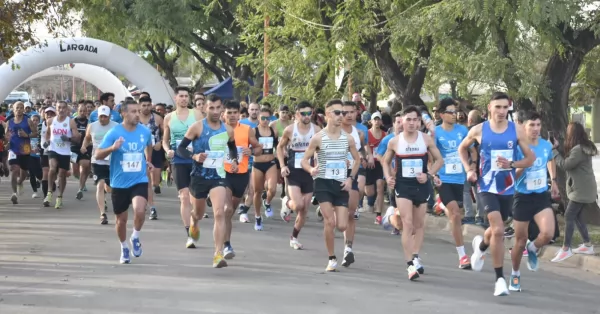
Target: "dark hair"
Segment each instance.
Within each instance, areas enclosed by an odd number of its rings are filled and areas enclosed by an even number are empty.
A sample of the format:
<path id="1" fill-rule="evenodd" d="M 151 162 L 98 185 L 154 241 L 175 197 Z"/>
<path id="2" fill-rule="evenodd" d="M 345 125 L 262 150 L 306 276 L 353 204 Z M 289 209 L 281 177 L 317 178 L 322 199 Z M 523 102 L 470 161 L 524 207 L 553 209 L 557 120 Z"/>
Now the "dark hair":
<path id="1" fill-rule="evenodd" d="M 312 105 L 307 101 L 301 101 L 295 106 L 295 110 L 298 111 L 301 109 L 307 108 L 311 108 L 312 110 Z"/>
<path id="2" fill-rule="evenodd" d="M 240 112 L 240 114 L 244 115 L 244 114 L 248 115 L 249 113 L 247 108 L 245 107 L 243 107 Z"/>
<path id="3" fill-rule="evenodd" d="M 177 94 L 181 91 L 184 91 L 188 93 L 189 95 L 189 89 L 186 87 L 180 86 L 176 86 L 174 90 L 175 94 Z"/>
<path id="4" fill-rule="evenodd" d="M 260 105 L 266 107 L 270 108 L 273 106 L 268 102 L 264 102 Z"/>
<path id="5" fill-rule="evenodd" d="M 89 104 L 94 105 L 94 102 L 90 100 L 85 100 L 84 104 L 87 104 L 85 105 Z"/>
<path id="6" fill-rule="evenodd" d="M 260 110 L 260 113 L 266 112 L 270 114 L 268 115 L 272 115 L 272 110 L 270 108 L 266 107 L 262 107 Z"/>
<path id="7" fill-rule="evenodd" d="M 564 155 L 568 156 L 570 152 L 575 146 L 580 145 L 584 148 L 590 149 L 593 153 L 592 155 L 597 155 L 598 151 L 595 145 L 589 138 L 587 134 L 583 125 L 578 122 L 572 122 L 568 124 L 565 143 L 564 150 Z"/>
<path id="8" fill-rule="evenodd" d="M 394 118 L 398 117 L 402 117 L 404 115 L 402 111 L 399 111 L 394 114 Z"/>
<path id="9" fill-rule="evenodd" d="M 132 100 L 126 99 L 121 106 L 121 112 L 126 112 L 129 105 L 133 105 L 133 104 L 137 105 L 139 103 L 134 100 Z"/>
<path id="10" fill-rule="evenodd" d="M 149 92 L 144 91 L 140 93 L 140 96 L 143 94 L 146 94 L 149 99 L 151 97 Z M 142 98 L 143 98 L 143 97 L 139 97 Z"/>
<path id="11" fill-rule="evenodd" d="M 159 103 L 155 104 L 155 107 L 161 106 L 165 108 L 166 110 L 166 104 L 162 103 Z"/>
<path id="12" fill-rule="evenodd" d="M 491 97 L 490 100 L 490 101 L 497 100 L 501 100 L 503 99 L 510 100 L 510 98 L 507 93 L 501 92 L 494 92 Z"/>
<path id="13" fill-rule="evenodd" d="M 402 115 L 404 116 L 410 113 L 415 112 L 417 115 L 417 117 L 421 117 L 421 111 L 415 106 L 413 105 L 405 107 L 402 111 Z"/>
<path id="14" fill-rule="evenodd" d="M 343 106 L 352 106 L 356 109 L 358 109 L 358 104 L 356 102 L 350 101 L 344 101 L 343 104 Z"/>
<path id="15" fill-rule="evenodd" d="M 522 118 L 520 113 L 518 118 L 520 123 L 521 123 L 532 120 L 542 120 L 541 115 L 541 114 L 535 111 L 528 111 L 530 112 L 525 112 Z M 522 121 L 519 120 L 523 119 L 522 120 Z"/>
<path id="16" fill-rule="evenodd" d="M 78 104 L 84 104 L 85 103 L 85 99 L 80 99 L 78 102 Z"/>
<path id="17" fill-rule="evenodd" d="M 108 92 L 109 93 L 104 93 L 100 96 L 100 100 L 101 102 L 108 101 L 110 97 L 114 97 L 113 98 L 116 96 L 112 93 Z"/>
<path id="18" fill-rule="evenodd" d="M 144 102 L 148 102 L 152 103 L 152 99 L 149 97 L 144 97 L 146 96 L 139 98 L 138 102 L 140 103 Z"/>
<path id="19" fill-rule="evenodd" d="M 517 122 L 521 124 L 525 122 L 527 120 L 526 117 L 528 115 L 528 111 L 524 110 L 521 110 L 517 111 Z"/>
<path id="20" fill-rule="evenodd" d="M 212 93 L 206 96 L 206 98 L 207 101 L 215 102 L 218 101 L 222 101 L 221 97 L 218 95 L 214 93 Z"/>
<path id="21" fill-rule="evenodd" d="M 228 110 L 226 109 L 232 110 L 236 110 L 240 111 L 240 107 L 241 107 L 239 102 L 235 100 L 229 100 L 225 102 L 225 109 Z"/>
<path id="22" fill-rule="evenodd" d="M 328 108 L 334 105 L 344 105 L 344 102 L 342 100 L 338 99 L 332 99 L 326 103 L 325 107 Z"/>
<path id="23" fill-rule="evenodd" d="M 202 95 L 200 96 L 205 96 L 204 93 L 198 91 L 193 94 L 195 96 Z"/>
<path id="24" fill-rule="evenodd" d="M 133 100 L 134 100 L 134 98 L 129 96 L 128 96 L 126 97 L 125 97 L 124 101 Z"/>
<path id="25" fill-rule="evenodd" d="M 437 107 L 438 112 L 443 113 L 446 111 L 447 107 L 452 106 L 457 106 L 456 102 L 451 98 L 447 97 L 441 100 L 440 101 Z"/>

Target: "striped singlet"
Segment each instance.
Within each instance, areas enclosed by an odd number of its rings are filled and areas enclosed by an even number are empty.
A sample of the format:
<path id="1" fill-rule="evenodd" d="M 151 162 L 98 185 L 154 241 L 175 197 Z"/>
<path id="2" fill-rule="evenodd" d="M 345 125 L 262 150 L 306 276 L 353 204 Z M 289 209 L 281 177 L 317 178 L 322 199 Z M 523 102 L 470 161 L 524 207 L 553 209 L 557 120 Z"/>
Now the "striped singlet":
<path id="1" fill-rule="evenodd" d="M 349 150 L 348 139 L 346 132 L 341 131 L 339 138 L 335 139 L 330 138 L 325 130 L 320 130 L 321 138 L 321 144 L 317 154 L 318 158 L 318 171 L 317 178 L 324 179 L 332 179 L 343 183 L 347 177 L 346 166 L 347 154 Z"/>

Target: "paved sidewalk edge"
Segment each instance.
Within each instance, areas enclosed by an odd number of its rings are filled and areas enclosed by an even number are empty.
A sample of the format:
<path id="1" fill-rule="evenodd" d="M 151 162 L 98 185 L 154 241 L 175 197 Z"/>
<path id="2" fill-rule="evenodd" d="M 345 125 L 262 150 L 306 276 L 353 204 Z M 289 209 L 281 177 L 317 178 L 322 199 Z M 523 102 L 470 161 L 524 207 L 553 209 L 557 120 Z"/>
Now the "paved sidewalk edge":
<path id="1" fill-rule="evenodd" d="M 566 265 L 586 271 L 592 272 L 600 275 L 600 256 L 596 255 L 583 255 L 577 254 L 556 265 Z M 437 217 L 429 215 L 426 218 L 426 227 L 439 230 L 450 231 L 450 224 L 447 217 Z M 483 235 L 484 231 L 481 227 L 473 225 L 462 225 L 462 231 L 465 243 L 469 244 L 476 235 Z M 549 262 L 556 255 L 560 247 L 554 246 L 546 246 L 539 257 L 542 262 Z"/>

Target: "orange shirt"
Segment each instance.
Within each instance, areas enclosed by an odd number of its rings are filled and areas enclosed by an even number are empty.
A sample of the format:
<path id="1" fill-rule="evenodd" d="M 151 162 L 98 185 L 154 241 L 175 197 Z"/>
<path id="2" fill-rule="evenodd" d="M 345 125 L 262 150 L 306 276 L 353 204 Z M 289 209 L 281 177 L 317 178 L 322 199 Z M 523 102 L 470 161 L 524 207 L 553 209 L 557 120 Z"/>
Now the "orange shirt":
<path id="1" fill-rule="evenodd" d="M 249 148 L 249 142 L 250 126 L 243 124 L 237 123 L 239 124 L 235 127 L 234 132 L 235 145 L 237 146 L 238 156 L 238 173 L 248 173 L 249 156 L 242 155 L 242 148 Z M 224 164 L 225 171 L 231 173 L 231 164 L 226 161 Z"/>

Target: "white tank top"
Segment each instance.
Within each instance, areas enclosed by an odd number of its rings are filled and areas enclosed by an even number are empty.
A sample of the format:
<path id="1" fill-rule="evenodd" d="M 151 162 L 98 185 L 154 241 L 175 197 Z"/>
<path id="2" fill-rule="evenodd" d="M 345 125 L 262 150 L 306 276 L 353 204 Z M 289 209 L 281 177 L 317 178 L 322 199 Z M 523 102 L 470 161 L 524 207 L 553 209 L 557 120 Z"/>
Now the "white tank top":
<path id="1" fill-rule="evenodd" d="M 424 139 L 422 132 L 418 131 L 418 135 L 416 141 L 413 143 L 408 143 L 404 137 L 403 131 L 397 136 L 398 138 L 396 152 L 396 164 L 398 168 L 396 175 L 396 182 L 416 182 L 416 175 L 420 173 L 427 173 L 428 153 L 428 149 Z"/>
<path id="2" fill-rule="evenodd" d="M 47 126 L 46 121 L 43 121 L 42 126 L 41 133 L 42 147 L 44 147 L 43 145 L 48 142 L 45 140 L 45 136 L 47 132 Z M 43 155 L 48 155 L 49 149 L 45 149 L 43 153 Z"/>
<path id="3" fill-rule="evenodd" d="M 357 150 L 361 150 L 360 149 L 362 145 L 358 131 L 356 127 L 354 126 L 352 126 L 352 131 L 350 134 L 353 138 L 355 142 L 355 146 Z"/>
<path id="4" fill-rule="evenodd" d="M 90 124 L 90 135 L 92 139 L 92 146 L 93 146 L 92 150 L 91 163 L 101 165 L 110 165 L 110 155 L 103 160 L 96 160 L 95 155 L 96 149 L 98 148 L 106 134 L 113 128 L 119 124 L 114 121 L 110 121 L 107 125 L 102 126 L 99 120 L 95 122 Z"/>
<path id="5" fill-rule="evenodd" d="M 54 152 L 60 155 L 69 156 L 71 155 L 70 147 L 71 143 L 69 142 L 64 142 L 61 138 L 62 135 L 65 135 L 70 138 L 72 137 L 72 133 L 70 127 L 70 117 L 66 117 L 64 121 L 59 122 L 57 117 L 53 119 L 51 128 L 50 143 L 49 150 Z"/>
<path id="6" fill-rule="evenodd" d="M 314 135 L 314 126 L 311 122 L 309 131 L 305 134 L 301 134 L 298 128 L 297 123 L 294 123 L 293 134 L 289 146 L 290 150 L 302 152 L 307 150 L 311 139 Z"/>

